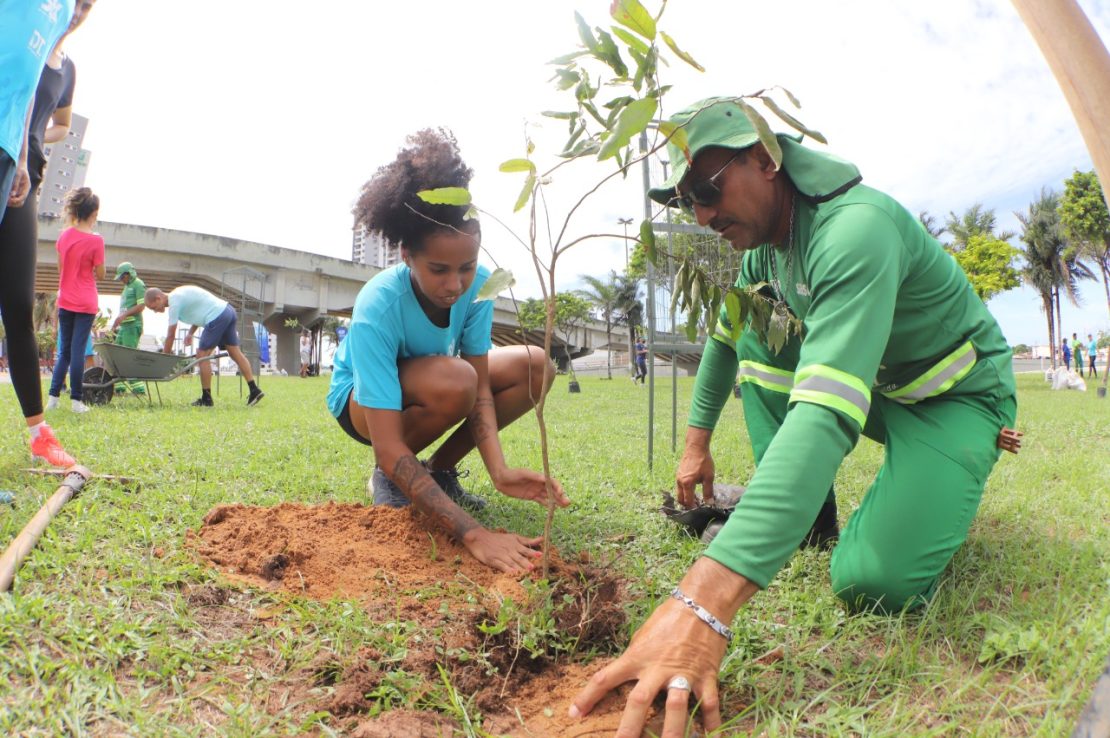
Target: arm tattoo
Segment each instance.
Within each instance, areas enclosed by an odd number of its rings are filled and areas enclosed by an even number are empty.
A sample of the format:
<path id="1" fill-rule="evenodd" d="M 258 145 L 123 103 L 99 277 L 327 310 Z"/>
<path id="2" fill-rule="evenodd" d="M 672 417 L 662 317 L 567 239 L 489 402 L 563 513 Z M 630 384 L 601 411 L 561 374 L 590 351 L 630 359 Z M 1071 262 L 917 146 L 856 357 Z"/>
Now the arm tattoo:
<path id="1" fill-rule="evenodd" d="M 429 474 L 424 466 L 413 455 L 406 455 L 397 460 L 393 470 L 392 479 L 415 506 L 438 526 L 460 541 L 466 533 L 480 525 L 446 496 Z"/>
<path id="2" fill-rule="evenodd" d="M 486 420 L 483 413 L 484 408 L 494 408 L 494 403 L 492 398 L 479 398 L 476 402 L 471 412 L 468 417 L 468 421 L 471 435 L 476 447 L 479 446 L 491 436 L 496 434 L 496 428 L 491 429 Z M 496 418 L 496 410 L 494 414 Z"/>

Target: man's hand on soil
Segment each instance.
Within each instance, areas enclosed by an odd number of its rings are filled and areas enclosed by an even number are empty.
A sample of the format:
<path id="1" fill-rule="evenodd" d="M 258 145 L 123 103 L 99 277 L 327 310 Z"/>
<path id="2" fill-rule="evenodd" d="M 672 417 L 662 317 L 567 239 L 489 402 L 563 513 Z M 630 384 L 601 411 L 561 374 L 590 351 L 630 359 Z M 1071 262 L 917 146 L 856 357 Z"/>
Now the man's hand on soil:
<path id="1" fill-rule="evenodd" d="M 516 576 L 532 570 L 534 560 L 541 557 L 542 553 L 537 548 L 542 545 L 543 537 L 529 539 L 512 533 L 493 532 L 483 528 L 475 528 L 465 534 L 462 542 L 474 557 L 482 563 L 498 571 Z"/>
<path id="2" fill-rule="evenodd" d="M 574 699 L 569 710 L 570 718 L 583 717 L 609 692 L 624 682 L 637 681 L 636 685 L 629 694 L 617 734 L 617 738 L 639 738 L 648 716 L 648 711 L 657 694 L 675 677 L 686 677 L 693 690 L 668 689 L 662 738 L 680 738 L 685 737 L 690 708 L 697 702 L 706 733 L 721 725 L 717 675 L 728 642 L 694 616 L 690 608 L 670 598 L 660 605 L 634 636 L 628 649 L 621 657 L 596 673 Z"/>

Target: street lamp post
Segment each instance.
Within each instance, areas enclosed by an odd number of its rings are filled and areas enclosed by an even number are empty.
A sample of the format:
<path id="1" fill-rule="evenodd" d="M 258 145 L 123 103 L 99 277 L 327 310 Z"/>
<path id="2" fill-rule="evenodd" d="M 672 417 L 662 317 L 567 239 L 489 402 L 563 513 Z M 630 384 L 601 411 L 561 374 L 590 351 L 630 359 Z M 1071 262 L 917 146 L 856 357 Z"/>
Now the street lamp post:
<path id="1" fill-rule="evenodd" d="M 629 258 L 627 231 L 627 226 L 633 223 L 633 219 L 630 217 L 628 218 L 618 218 L 617 222 L 623 226 L 624 234 L 624 246 L 626 261 L 626 272 L 628 271 L 630 263 Z"/>

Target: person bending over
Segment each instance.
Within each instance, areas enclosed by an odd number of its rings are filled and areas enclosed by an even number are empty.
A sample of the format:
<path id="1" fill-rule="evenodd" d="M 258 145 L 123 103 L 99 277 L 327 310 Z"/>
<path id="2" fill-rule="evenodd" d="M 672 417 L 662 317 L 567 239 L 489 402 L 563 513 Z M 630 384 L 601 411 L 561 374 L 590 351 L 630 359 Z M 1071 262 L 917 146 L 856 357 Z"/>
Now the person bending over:
<path id="1" fill-rule="evenodd" d="M 198 358 L 211 355 L 217 347 L 227 352 L 236 364 L 249 387 L 247 406 L 253 406 L 265 396 L 254 379 L 250 364 L 239 347 L 240 342 L 236 327 L 236 312 L 230 305 L 202 288 L 194 285 L 182 285 L 167 294 L 157 288 L 151 288 L 146 291 L 143 301 L 146 307 L 158 313 L 168 311 L 168 322 L 167 333 L 163 348 L 163 353 L 173 353 L 173 342 L 178 321 L 191 325 L 183 344 L 189 346 L 198 327 L 203 327 L 196 354 Z M 191 404 L 195 406 L 209 407 L 214 405 L 211 393 L 212 367 L 208 360 L 199 363 L 202 389 L 202 396 Z"/>
<path id="2" fill-rule="evenodd" d="M 542 540 L 486 530 L 459 505 L 481 508 L 484 501 L 464 491 L 459 483 L 456 465 L 476 447 L 496 488 L 508 496 L 546 504 L 548 493 L 544 474 L 506 465 L 497 431 L 524 415 L 549 389 L 555 372 L 540 348 L 520 346 L 491 349 L 493 301 L 476 299 L 490 272 L 479 264 L 480 232 L 478 220 L 465 218 L 466 207 L 426 204 L 416 194 L 423 190 L 467 186 L 473 173 L 462 160 L 454 137 L 446 130 L 424 130 L 408 138 L 395 161 L 381 168 L 364 186 L 354 212 L 358 223 L 400 247 L 403 262 L 374 276 L 361 290 L 355 302 L 350 329 L 336 351 L 328 401 L 329 409 L 347 435 L 374 449 L 376 465 L 372 477 L 373 503 L 399 507 L 412 504 L 466 547 L 475 558 L 496 570 L 513 573 L 530 570 Z M 457 424 L 453 433 L 422 463 L 416 456 Z M 558 482 L 552 480 L 552 493 L 558 505 L 570 504 Z"/>

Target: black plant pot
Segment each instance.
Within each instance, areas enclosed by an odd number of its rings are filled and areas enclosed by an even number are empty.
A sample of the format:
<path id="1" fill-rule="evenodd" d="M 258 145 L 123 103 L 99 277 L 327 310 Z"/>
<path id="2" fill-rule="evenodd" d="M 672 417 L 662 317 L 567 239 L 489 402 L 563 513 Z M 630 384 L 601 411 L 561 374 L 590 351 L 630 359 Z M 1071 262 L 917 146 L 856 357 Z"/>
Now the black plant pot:
<path id="1" fill-rule="evenodd" d="M 1107 393 L 1107 387 L 1103 386 L 1099 386 L 1101 387 L 1097 387 L 1097 397 L 1101 398 L 1105 398 Z"/>
<path id="2" fill-rule="evenodd" d="M 581 391 L 580 386 L 577 380 L 571 380 L 568 384 L 568 389 L 570 393 L 580 393 Z"/>

